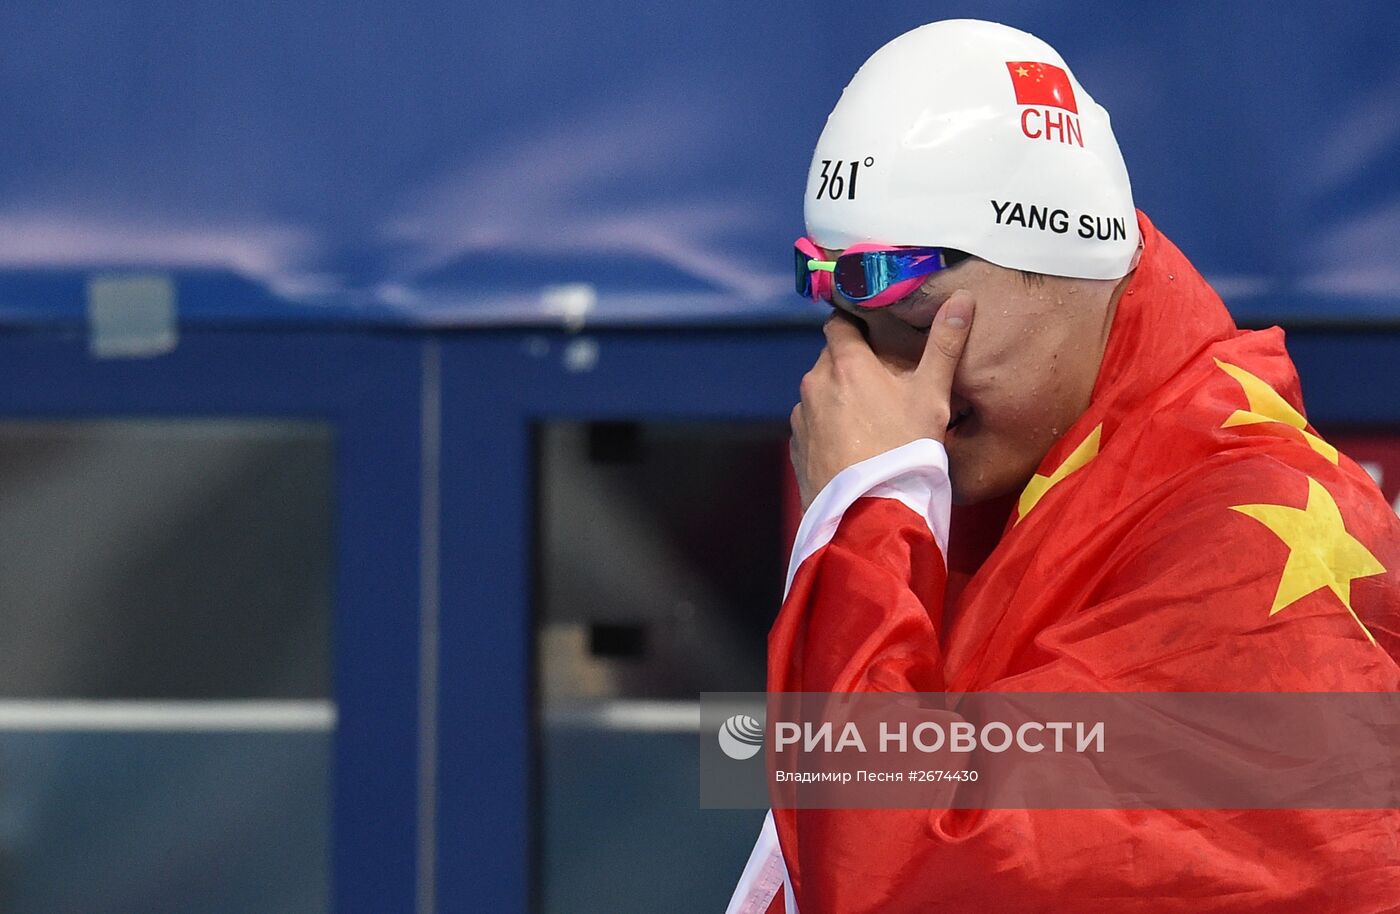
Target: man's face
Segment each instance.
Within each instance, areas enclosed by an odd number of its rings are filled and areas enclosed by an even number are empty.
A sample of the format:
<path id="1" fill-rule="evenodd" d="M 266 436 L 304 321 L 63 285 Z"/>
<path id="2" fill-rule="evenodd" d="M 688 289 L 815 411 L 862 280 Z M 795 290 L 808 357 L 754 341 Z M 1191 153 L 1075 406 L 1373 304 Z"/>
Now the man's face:
<path id="1" fill-rule="evenodd" d="M 950 405 L 955 421 L 945 437 L 955 502 L 970 503 L 1021 491 L 1053 443 L 1084 412 L 1094 385 L 1111 321 L 1115 282 L 1046 277 L 1030 277 L 973 257 L 930 276 L 916 292 L 885 308 L 866 310 L 836 295 L 836 305 L 863 320 L 871 347 L 886 364 L 912 369 L 924 351 L 927 329 L 940 305 L 957 289 L 968 289 L 976 298 L 976 311 L 964 354 L 955 375 Z"/>

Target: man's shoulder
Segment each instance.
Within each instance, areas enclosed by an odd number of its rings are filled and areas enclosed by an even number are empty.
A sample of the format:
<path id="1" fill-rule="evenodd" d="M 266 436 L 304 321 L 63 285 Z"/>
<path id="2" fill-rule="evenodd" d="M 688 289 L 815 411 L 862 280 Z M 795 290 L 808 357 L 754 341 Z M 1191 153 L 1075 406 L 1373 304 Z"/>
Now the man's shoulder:
<path id="1" fill-rule="evenodd" d="M 1151 491 L 1140 493 L 1145 507 L 1123 538 L 1123 548 L 1182 540 L 1198 549 L 1227 548 L 1245 562 L 1259 554 L 1253 547 L 1267 543 L 1273 528 L 1260 519 L 1304 527 L 1320 533 L 1333 527 L 1372 540 L 1389 553 L 1400 538 L 1400 519 L 1367 473 L 1343 454 L 1337 454 L 1335 463 L 1295 443 L 1262 442 L 1213 454 L 1156 485 Z"/>

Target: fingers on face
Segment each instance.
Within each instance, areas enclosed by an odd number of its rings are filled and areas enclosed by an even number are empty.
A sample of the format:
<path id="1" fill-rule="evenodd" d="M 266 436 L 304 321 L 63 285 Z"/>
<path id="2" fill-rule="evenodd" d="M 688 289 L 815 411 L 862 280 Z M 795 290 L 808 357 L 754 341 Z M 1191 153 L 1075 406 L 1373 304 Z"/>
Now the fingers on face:
<path id="1" fill-rule="evenodd" d="M 835 360 L 855 359 L 872 356 L 871 349 L 855 319 L 842 312 L 834 312 L 822 328 L 827 341 L 827 349 Z"/>
<path id="2" fill-rule="evenodd" d="M 945 375 L 949 383 L 963 353 L 975 310 L 975 298 L 965 290 L 958 290 L 951 295 L 940 308 L 930 328 L 925 351 L 920 367 L 924 371 Z"/>

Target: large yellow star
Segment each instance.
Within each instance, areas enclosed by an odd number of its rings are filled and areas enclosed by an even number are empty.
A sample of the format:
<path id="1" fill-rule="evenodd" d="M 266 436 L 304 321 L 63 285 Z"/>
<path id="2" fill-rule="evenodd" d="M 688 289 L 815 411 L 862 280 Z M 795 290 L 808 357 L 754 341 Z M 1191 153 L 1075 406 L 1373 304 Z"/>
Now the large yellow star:
<path id="1" fill-rule="evenodd" d="M 1289 554 L 1270 612 L 1270 617 L 1303 597 L 1325 586 L 1336 595 L 1374 645 L 1375 640 L 1352 608 L 1350 598 L 1351 580 L 1383 573 L 1387 571 L 1366 547 L 1346 530 L 1335 500 L 1321 483 L 1308 476 L 1308 495 L 1305 509 L 1273 504 L 1254 504 L 1231 506 L 1233 510 L 1253 518 L 1266 526 L 1288 546 Z"/>
<path id="2" fill-rule="evenodd" d="M 1306 430 L 1307 420 L 1267 383 L 1241 367 L 1215 359 L 1216 365 L 1240 384 L 1248 402 L 1249 410 L 1237 410 L 1229 416 L 1221 427 L 1226 428 L 1273 423 L 1281 424 L 1298 430 L 1306 442 L 1317 452 L 1334 464 L 1338 463 L 1338 453 L 1335 447 Z"/>

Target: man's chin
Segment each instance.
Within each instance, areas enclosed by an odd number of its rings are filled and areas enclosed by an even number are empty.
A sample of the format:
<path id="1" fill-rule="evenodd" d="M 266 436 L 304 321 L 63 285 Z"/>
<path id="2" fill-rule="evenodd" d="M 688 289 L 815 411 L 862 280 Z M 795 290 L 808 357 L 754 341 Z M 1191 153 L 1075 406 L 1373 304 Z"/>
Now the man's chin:
<path id="1" fill-rule="evenodd" d="M 976 504 L 1014 494 L 1019 491 L 1017 487 L 1004 485 L 998 486 L 984 484 L 976 485 L 968 485 L 960 482 L 958 476 L 954 470 L 950 475 L 953 504 L 962 506 Z"/>
<path id="2" fill-rule="evenodd" d="M 979 470 L 978 461 L 968 454 L 968 442 L 960 441 L 953 433 L 944 442 L 948 456 L 949 474 L 953 503 L 957 505 L 973 504 L 990 496 L 984 494 L 985 478 Z"/>
<path id="3" fill-rule="evenodd" d="M 953 504 L 968 505 L 1019 493 L 1029 479 L 1017 479 L 1013 473 L 997 472 L 997 461 L 983 453 L 983 448 L 969 434 L 960 439 L 955 430 L 945 443 L 949 464 L 949 473 Z"/>
<path id="4" fill-rule="evenodd" d="M 970 489 L 959 484 L 956 476 L 952 476 L 952 504 L 962 506 L 976 504 L 988 500 L 994 496 L 979 489 L 974 488 Z"/>

